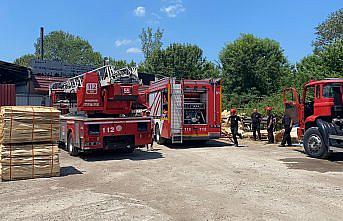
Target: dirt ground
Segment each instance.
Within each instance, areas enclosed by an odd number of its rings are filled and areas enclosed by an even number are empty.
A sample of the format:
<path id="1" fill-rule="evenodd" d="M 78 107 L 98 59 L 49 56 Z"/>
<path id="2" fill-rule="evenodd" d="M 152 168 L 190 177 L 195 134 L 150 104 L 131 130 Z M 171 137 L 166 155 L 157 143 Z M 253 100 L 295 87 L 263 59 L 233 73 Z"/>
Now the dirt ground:
<path id="1" fill-rule="evenodd" d="M 79 157 L 70 157 L 62 150 L 61 155 L 62 177 L 0 183 L 0 220 L 6 220 L 161 220 L 342 220 L 343 214 L 343 155 L 337 155 L 329 160 L 319 160 L 306 157 L 301 151 L 301 147 L 282 148 L 262 142 L 242 141 L 243 147 L 234 147 L 222 141 L 214 141 L 202 146 L 186 146 L 170 147 L 155 145 L 156 151 L 137 150 L 132 154 L 124 155 L 101 153 Z"/>

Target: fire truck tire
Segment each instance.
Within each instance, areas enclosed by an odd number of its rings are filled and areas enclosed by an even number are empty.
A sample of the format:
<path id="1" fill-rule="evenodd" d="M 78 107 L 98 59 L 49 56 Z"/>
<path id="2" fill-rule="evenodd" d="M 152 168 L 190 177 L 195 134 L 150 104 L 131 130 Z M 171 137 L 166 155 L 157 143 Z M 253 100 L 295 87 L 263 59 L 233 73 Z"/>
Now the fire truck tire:
<path id="1" fill-rule="evenodd" d="M 312 127 L 305 131 L 303 140 L 305 152 L 311 157 L 316 158 L 320 158 L 324 159 L 328 157 L 329 156 L 329 152 L 327 146 L 326 146 L 322 135 L 317 127 Z"/>
<path id="2" fill-rule="evenodd" d="M 69 153 L 70 156 L 77 156 L 79 153 L 78 149 L 74 146 L 74 143 L 72 134 L 70 133 L 68 136 L 67 145 L 67 149 Z"/>
<path id="3" fill-rule="evenodd" d="M 160 125 L 156 124 L 155 129 L 155 141 L 159 144 L 163 144 L 165 143 L 165 139 L 161 137 L 159 126 Z"/>
<path id="4" fill-rule="evenodd" d="M 124 148 L 124 153 L 133 153 L 135 149 L 134 147 L 128 147 Z"/>

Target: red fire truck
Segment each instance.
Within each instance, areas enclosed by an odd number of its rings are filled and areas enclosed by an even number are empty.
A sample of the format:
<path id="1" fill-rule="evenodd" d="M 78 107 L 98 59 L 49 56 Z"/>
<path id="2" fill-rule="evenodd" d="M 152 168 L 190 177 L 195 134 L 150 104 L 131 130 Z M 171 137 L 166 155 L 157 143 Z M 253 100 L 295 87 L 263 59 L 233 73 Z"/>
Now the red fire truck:
<path id="1" fill-rule="evenodd" d="M 111 66 L 107 65 L 93 71 L 71 78 L 62 83 L 55 83 L 50 87 L 51 104 L 61 110 L 63 114 L 60 121 L 61 125 L 59 143 L 67 149 L 71 155 L 75 156 L 84 151 L 100 149 L 122 149 L 128 152 L 132 152 L 135 147 L 150 144 L 152 140 L 151 117 L 135 116 L 135 112 L 141 108 L 147 108 L 139 102 L 138 94 L 140 83 L 136 68 L 127 68 L 116 70 Z"/>
<path id="2" fill-rule="evenodd" d="M 298 131 L 298 137 L 303 140 L 304 147 L 305 151 L 309 156 L 319 158 L 327 158 L 331 152 L 343 152 L 343 99 L 342 95 L 343 89 L 343 79 L 335 78 L 308 82 L 304 87 L 301 100 L 295 88 L 288 88 L 283 90 L 283 101 L 285 105 L 285 110 L 291 116 L 295 123 L 299 125 Z"/>
<path id="3" fill-rule="evenodd" d="M 160 80 L 152 83 L 146 91 L 146 102 L 149 107 L 150 113 L 153 118 L 154 133 L 155 139 L 160 145 L 169 140 L 172 143 L 181 143 L 190 140 L 206 141 L 220 137 L 221 129 L 221 84 L 220 79 L 200 80 L 177 80 L 174 78 L 164 78 Z"/>

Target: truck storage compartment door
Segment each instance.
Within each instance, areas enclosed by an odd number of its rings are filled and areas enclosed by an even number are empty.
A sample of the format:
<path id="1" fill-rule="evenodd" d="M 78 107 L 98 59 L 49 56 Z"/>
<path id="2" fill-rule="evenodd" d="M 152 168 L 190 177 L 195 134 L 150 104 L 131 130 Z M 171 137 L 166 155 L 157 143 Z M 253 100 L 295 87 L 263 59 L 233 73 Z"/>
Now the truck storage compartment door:
<path id="1" fill-rule="evenodd" d="M 175 78 L 174 77 L 171 81 L 171 133 L 172 143 L 182 143 L 182 136 L 183 128 L 182 130 L 183 122 L 183 94 L 181 84 L 176 82 Z"/>

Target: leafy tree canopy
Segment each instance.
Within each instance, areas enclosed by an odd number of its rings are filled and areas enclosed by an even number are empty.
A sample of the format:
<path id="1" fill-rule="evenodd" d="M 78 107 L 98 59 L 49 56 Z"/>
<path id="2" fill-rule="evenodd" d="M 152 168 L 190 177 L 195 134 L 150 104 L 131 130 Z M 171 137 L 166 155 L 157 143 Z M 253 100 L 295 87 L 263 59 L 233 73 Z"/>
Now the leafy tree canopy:
<path id="1" fill-rule="evenodd" d="M 27 54 L 25 55 L 24 55 L 16 59 L 15 60 L 14 62 L 15 64 L 27 67 L 31 66 L 30 65 L 32 60 L 37 58 L 37 56 L 33 54 Z"/>
<path id="2" fill-rule="evenodd" d="M 159 50 L 155 50 L 150 57 L 146 62 L 146 67 L 147 71 L 156 74 L 167 76 L 171 76 L 179 78 L 198 79 L 212 77 L 219 75 L 219 71 L 215 65 L 204 58 L 202 49 L 195 45 L 174 43 L 168 46 L 167 48 Z"/>
<path id="3" fill-rule="evenodd" d="M 289 65 L 278 42 L 267 38 L 262 39 L 258 38 L 251 34 L 242 34 L 238 39 L 233 42 L 226 45 L 220 53 L 220 59 L 222 66 L 222 76 L 224 80 L 224 93 L 243 95 L 245 94 L 258 96 L 271 94 L 275 92 L 279 89 L 284 78 L 289 77 L 290 73 Z"/>
<path id="4" fill-rule="evenodd" d="M 89 42 L 77 36 L 67 33 L 63 31 L 53 31 L 44 37 L 44 59 L 51 60 L 56 60 L 71 64 L 78 64 L 93 65 L 98 66 L 102 64 L 102 57 L 99 52 L 95 52 Z M 38 40 L 34 44 L 35 50 L 35 54 L 31 54 L 25 55 L 15 60 L 15 63 L 20 64 L 24 66 L 29 66 L 32 59 L 39 57 L 40 51 L 40 39 L 36 39 Z"/>
<path id="5" fill-rule="evenodd" d="M 316 27 L 316 31 L 315 34 L 317 35 L 316 39 L 313 43 L 314 48 L 315 46 L 315 51 L 321 50 L 325 46 L 330 44 L 338 40 L 343 39 L 343 9 L 341 9 L 337 11 L 330 14 L 326 20 Z"/>
<path id="6" fill-rule="evenodd" d="M 317 80 L 325 78 L 329 78 L 338 77 L 343 78 L 343 40 L 338 40 L 331 44 L 323 46 L 322 50 L 314 54 L 308 56 L 302 59 L 297 66 L 298 71 L 296 75 L 297 87 L 299 88 L 305 83 L 312 79 Z"/>
<path id="7" fill-rule="evenodd" d="M 141 43 L 143 53 L 146 60 L 150 58 L 154 51 L 156 51 L 160 50 L 162 46 L 162 42 L 161 40 L 163 36 L 163 30 L 161 30 L 158 28 L 155 33 L 153 33 L 152 28 L 148 27 L 146 30 L 143 28 L 141 33 L 139 36 Z"/>
<path id="8" fill-rule="evenodd" d="M 102 63 L 102 57 L 99 52 L 95 52 L 89 42 L 77 36 L 67 33 L 63 31 L 54 31 L 44 36 L 44 59 L 53 60 L 58 60 L 67 63 L 74 64 L 99 65 Z M 36 50 L 34 54 L 39 55 L 40 49 L 40 39 L 38 39 L 34 45 Z"/>
<path id="9" fill-rule="evenodd" d="M 119 69 L 127 67 L 136 67 L 137 65 L 133 60 L 129 63 L 125 60 L 115 60 L 114 58 L 110 57 L 107 59 L 109 60 L 109 64 L 114 66 L 117 69 Z"/>

